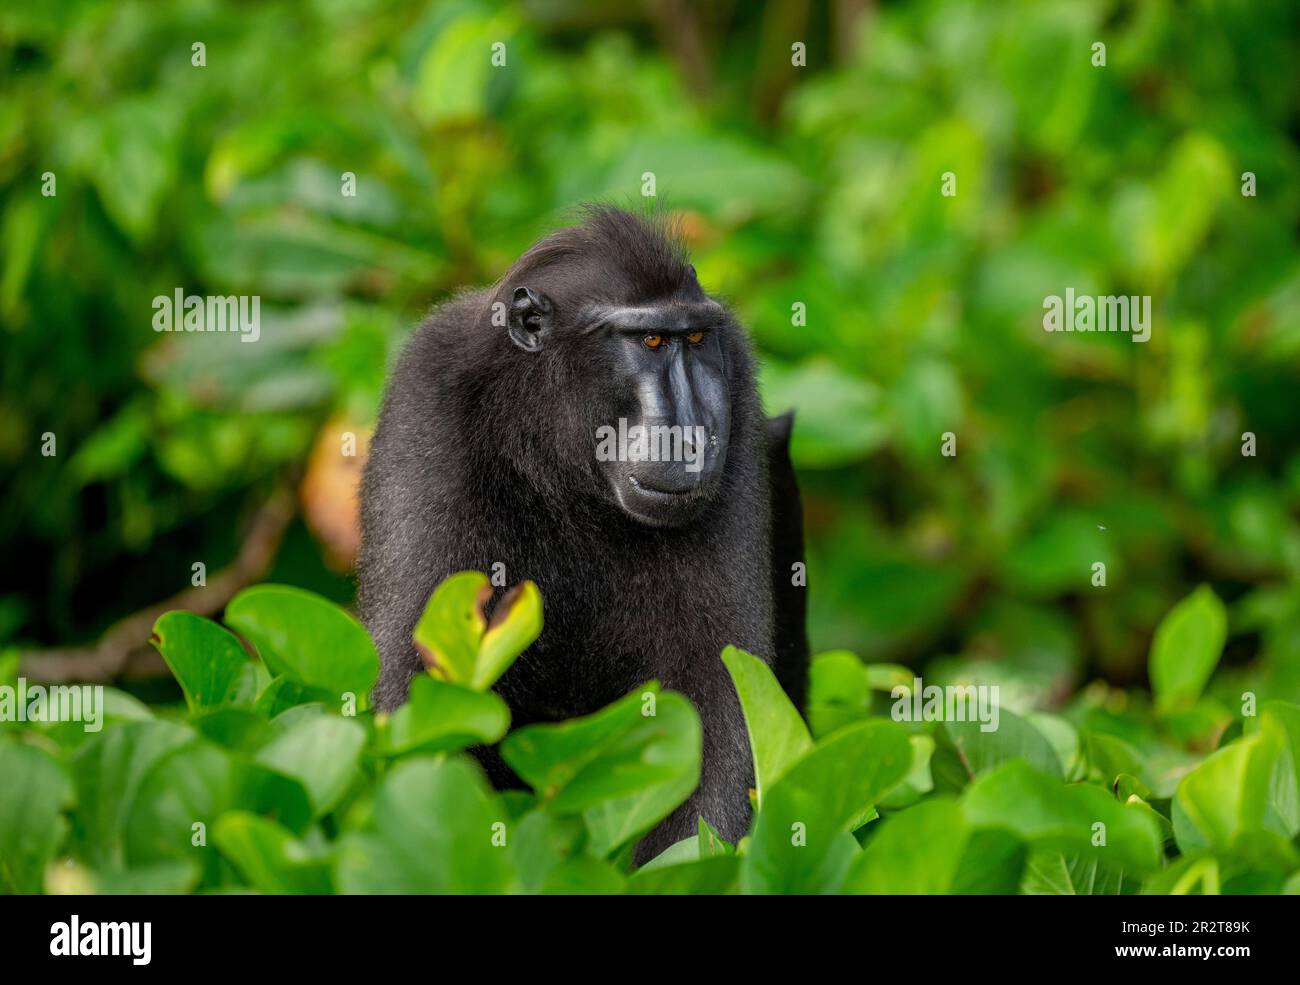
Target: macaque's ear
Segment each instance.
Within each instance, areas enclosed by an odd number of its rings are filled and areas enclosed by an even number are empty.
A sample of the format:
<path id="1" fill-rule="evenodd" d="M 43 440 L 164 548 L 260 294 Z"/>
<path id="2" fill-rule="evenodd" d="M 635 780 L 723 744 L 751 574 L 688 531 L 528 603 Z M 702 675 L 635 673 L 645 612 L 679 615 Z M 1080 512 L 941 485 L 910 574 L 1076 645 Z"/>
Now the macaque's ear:
<path id="1" fill-rule="evenodd" d="M 526 352 L 537 352 L 541 350 L 549 336 L 552 323 L 553 307 L 551 301 L 545 294 L 528 287 L 518 287 L 514 291 L 510 307 L 507 330 L 510 338 L 515 345 Z"/>

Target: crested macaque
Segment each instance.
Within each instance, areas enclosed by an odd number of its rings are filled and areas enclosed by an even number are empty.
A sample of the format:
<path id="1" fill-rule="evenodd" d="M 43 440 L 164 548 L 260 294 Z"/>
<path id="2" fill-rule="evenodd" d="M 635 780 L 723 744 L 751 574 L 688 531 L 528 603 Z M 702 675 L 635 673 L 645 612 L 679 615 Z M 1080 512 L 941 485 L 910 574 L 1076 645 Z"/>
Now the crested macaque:
<path id="1" fill-rule="evenodd" d="M 593 206 L 580 224 L 550 234 L 524 253 L 495 286 L 456 297 L 436 310 L 409 341 L 389 380 L 363 481 L 359 604 L 383 660 L 373 700 L 380 710 L 400 705 L 422 663 L 412 641 L 413 628 L 435 585 L 453 572 L 504 565 L 510 584 L 531 578 L 544 596 L 544 632 L 496 684 L 518 726 L 590 714 L 652 679 L 692 700 L 704 725 L 701 780 L 691 797 L 640 842 L 636 858 L 643 860 L 696 831 L 700 815 L 733 843 L 748 831 L 753 768 L 742 708 L 719 653 L 731 643 L 770 661 L 796 703 L 802 703 L 807 665 L 803 587 L 793 583 L 792 568 L 803 552 L 799 497 L 788 453 L 791 418 L 765 419 L 756 389 L 754 358 L 745 334 L 727 307 L 704 291 L 681 246 L 659 219 Z M 493 750 L 478 751 L 493 783 L 508 785 L 513 777 Z M 653 435 L 670 454 L 647 454 L 646 435 Z"/>

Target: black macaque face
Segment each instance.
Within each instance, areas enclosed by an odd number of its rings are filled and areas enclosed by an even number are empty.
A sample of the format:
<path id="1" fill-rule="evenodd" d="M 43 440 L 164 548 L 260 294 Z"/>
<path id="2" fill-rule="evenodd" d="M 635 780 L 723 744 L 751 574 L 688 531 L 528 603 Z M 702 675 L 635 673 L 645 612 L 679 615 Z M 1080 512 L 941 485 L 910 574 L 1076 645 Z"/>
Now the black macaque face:
<path id="1" fill-rule="evenodd" d="M 706 298 L 636 306 L 588 305 L 578 313 L 577 324 L 592 377 L 587 380 L 598 420 L 589 450 L 614 502 L 629 518 L 652 527 L 681 527 L 697 517 L 717 490 L 726 460 L 731 421 L 731 405 L 725 310 L 718 304 Z M 540 352 L 550 333 L 552 304 L 548 296 L 528 288 L 518 288 L 512 308 L 511 339 L 526 352 Z"/>

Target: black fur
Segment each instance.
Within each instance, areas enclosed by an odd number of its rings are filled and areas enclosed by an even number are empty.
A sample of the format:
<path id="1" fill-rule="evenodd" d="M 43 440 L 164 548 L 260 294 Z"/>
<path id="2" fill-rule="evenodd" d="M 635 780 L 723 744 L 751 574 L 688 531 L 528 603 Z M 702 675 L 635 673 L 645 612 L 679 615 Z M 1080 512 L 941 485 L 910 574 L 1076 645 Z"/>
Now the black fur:
<path id="1" fill-rule="evenodd" d="M 607 339 L 572 323 L 573 314 L 585 303 L 629 304 L 705 298 L 681 249 L 658 221 L 603 207 L 590 209 L 583 224 L 556 232 L 528 250 L 495 287 L 460 296 L 436 310 L 411 339 L 391 375 L 363 479 L 359 604 L 383 658 L 374 700 L 380 710 L 400 705 L 421 662 L 411 642 L 412 629 L 435 584 L 453 572 L 504 563 L 509 584 L 532 578 L 543 594 L 545 630 L 497 685 L 518 725 L 588 715 L 652 678 L 689 696 L 701 714 L 705 736 L 701 783 L 690 799 L 642 842 L 637 855 L 644 859 L 695 830 L 701 814 L 731 841 L 747 831 L 752 764 L 742 712 L 719 653 L 727 643 L 794 666 L 796 644 L 776 646 L 773 586 L 790 572 L 773 571 L 768 436 L 755 386 L 753 359 L 744 333 L 728 314 L 722 327 L 731 397 L 731 443 L 716 494 L 688 526 L 662 529 L 636 523 L 617 507 L 593 460 L 594 430 L 623 399 L 606 359 Z M 542 352 L 522 352 L 491 319 L 494 301 L 508 306 L 517 287 L 541 288 L 554 304 L 553 336 Z M 509 782 L 508 772 L 490 752 L 482 758 L 495 783 Z M 785 523 L 798 523 L 797 497 L 793 513 L 785 509 Z M 787 620 L 782 633 L 803 637 Z"/>
<path id="2" fill-rule="evenodd" d="M 794 421 L 793 412 L 768 420 L 769 479 L 772 493 L 773 591 L 775 606 L 774 643 L 774 671 L 785 692 L 801 713 L 805 711 L 809 650 L 806 632 L 806 586 L 795 582 L 793 565 L 797 562 L 805 565 L 801 498 L 789 451 L 789 443 Z"/>

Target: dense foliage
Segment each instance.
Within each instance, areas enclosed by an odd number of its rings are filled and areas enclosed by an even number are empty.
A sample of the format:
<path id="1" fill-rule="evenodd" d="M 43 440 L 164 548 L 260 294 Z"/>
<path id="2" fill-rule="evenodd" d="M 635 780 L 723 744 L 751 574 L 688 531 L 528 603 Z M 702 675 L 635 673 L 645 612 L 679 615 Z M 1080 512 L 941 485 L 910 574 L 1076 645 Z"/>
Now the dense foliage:
<path id="1" fill-rule="evenodd" d="M 698 833 L 633 871 L 630 852 L 637 839 L 687 797 L 700 776 L 701 726 L 692 704 L 653 683 L 587 718 L 509 731 L 509 711 L 489 687 L 542 629 L 542 599 L 528 582 L 487 623 L 478 604 L 488 576 L 468 571 L 448 579 L 436 590 L 414 635 L 430 671 L 414 679 L 410 701 L 388 716 L 358 711 L 379 670 L 377 652 L 363 628 L 333 603 L 301 590 L 271 585 L 249 588 L 227 608 L 226 621 L 257 649 L 255 662 L 228 629 L 188 612 L 172 612 L 159 619 L 153 638 L 186 695 L 186 711 L 159 715 L 119 692 L 109 694 L 110 720 L 97 732 L 75 722 L 39 726 L 0 748 L 7 795 L 0 807 L 0 887 L 10 891 L 182 891 L 246 887 L 265 892 L 642 892 L 1075 893 L 1300 891 L 1299 706 L 1275 701 L 1248 716 L 1248 728 L 1198 764 L 1142 732 L 1174 725 L 1195 701 L 1217 660 L 1224 614 L 1214 594 L 1199 590 L 1166 618 L 1151 656 L 1155 711 L 1081 722 L 1043 712 L 1021 717 L 1004 710 L 996 731 L 972 721 L 902 722 L 874 712 L 873 692 L 913 684 L 905 668 L 863 663 L 843 650 L 815 660 L 810 731 L 760 659 L 731 647 L 721 655 L 741 698 L 753 748 L 756 815 L 749 836 L 730 846 L 701 817 Z M 530 789 L 496 794 L 461 749 L 501 741 L 502 756 Z"/>
<path id="2" fill-rule="evenodd" d="M 49 647 L 93 643 L 115 622 L 192 587 L 196 562 L 215 573 L 239 557 L 267 502 L 303 502 L 263 575 L 349 603 L 350 499 L 319 461 L 372 422 L 390 355 L 430 303 L 495 278 L 528 243 L 588 199 L 640 202 L 646 172 L 682 223 L 704 285 L 729 297 L 760 350 L 768 411 L 798 408 L 794 455 L 806 496 L 811 639 L 819 651 L 808 740 L 764 681 L 746 699 L 752 732 L 783 735 L 759 776 L 765 805 L 742 861 L 706 833 L 691 871 L 631 876 L 630 887 L 678 877 L 747 886 L 969 887 L 1278 889 L 1296 868 L 1290 777 L 1300 685 L 1300 104 L 1300 32 L 1291 0 L 1127 4 L 1116 0 L 678 5 L 471 0 L 88 2 L 0 7 L 0 545 L 0 676 L 38 678 Z M 539 799 L 489 793 L 461 759 L 429 760 L 419 708 L 457 708 L 467 731 L 428 740 L 446 751 L 506 730 L 482 683 L 432 682 L 404 716 L 380 723 L 363 711 L 369 644 L 341 610 L 257 636 L 261 610 L 324 606 L 286 589 L 257 588 L 209 611 L 256 646 L 256 663 L 212 622 L 169 615 L 157 630 L 179 685 L 119 679 L 104 733 L 0 724 L 0 781 L 31 796 L 0 799 L 0 885 L 36 889 L 52 856 L 80 860 L 63 874 L 107 887 L 361 888 L 347 859 L 385 859 L 425 885 L 623 885 L 631 830 L 602 783 L 564 792 L 615 750 L 669 744 L 679 783 L 690 774 L 683 733 L 651 734 L 632 699 L 601 716 L 585 753 L 570 749 L 562 726 L 534 754 Z M 929 682 L 999 684 L 1003 709 L 997 733 L 888 722 L 888 690 L 915 669 Z M 151 299 L 176 291 L 261 297 L 262 340 L 153 332 Z M 1043 299 L 1067 290 L 1152 297 L 1152 339 L 1043 332 Z M 506 819 L 509 851 L 475 850 L 472 877 L 408 859 L 404 839 L 432 835 L 440 797 L 483 805 L 467 826 Z M 789 810 L 814 810 L 806 825 L 857 830 L 861 856 L 841 837 L 819 867 L 787 868 Z M 885 865 L 914 853 L 928 830 L 944 832 L 955 857 Z M 162 825 L 194 815 L 211 819 L 205 853 Z M 820 772 L 861 753 L 874 763 L 855 785 Z M 1092 849 L 1075 822 L 1109 818 L 1109 849 Z M 659 720 L 688 730 L 689 710 L 663 694 Z M 186 659 L 233 673 L 196 685 Z M 890 774 L 901 735 L 911 748 L 906 778 Z M 349 718 L 336 697 L 346 690 L 363 706 Z M 791 42 L 806 43 L 807 65 L 791 65 Z M 1171 824 L 1178 855 L 1160 864 Z"/>

